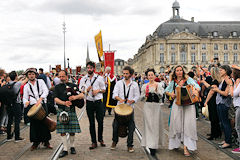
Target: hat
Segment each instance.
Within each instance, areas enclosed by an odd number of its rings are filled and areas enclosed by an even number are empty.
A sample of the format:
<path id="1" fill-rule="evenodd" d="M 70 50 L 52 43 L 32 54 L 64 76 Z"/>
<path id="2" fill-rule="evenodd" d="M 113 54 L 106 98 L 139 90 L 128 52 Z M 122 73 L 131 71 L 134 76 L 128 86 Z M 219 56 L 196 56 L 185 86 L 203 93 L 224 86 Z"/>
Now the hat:
<path id="1" fill-rule="evenodd" d="M 235 69 L 240 70 L 240 67 L 236 65 L 232 65 L 232 68 Z"/>
<path id="2" fill-rule="evenodd" d="M 202 113 L 207 119 L 209 117 L 208 106 L 207 104 L 205 107 L 202 107 Z"/>
<path id="3" fill-rule="evenodd" d="M 37 76 L 38 73 L 36 69 L 37 68 L 29 68 L 22 74 L 27 75 L 29 71 L 30 72 L 34 72 Z"/>

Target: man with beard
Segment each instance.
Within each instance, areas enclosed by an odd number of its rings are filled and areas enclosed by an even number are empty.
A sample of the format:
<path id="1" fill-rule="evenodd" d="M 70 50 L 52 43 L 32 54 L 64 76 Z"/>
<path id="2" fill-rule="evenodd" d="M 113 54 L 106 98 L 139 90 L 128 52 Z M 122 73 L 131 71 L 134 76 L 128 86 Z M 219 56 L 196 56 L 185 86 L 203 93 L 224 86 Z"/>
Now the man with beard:
<path id="1" fill-rule="evenodd" d="M 137 83 L 133 81 L 132 80 L 131 78 L 134 72 L 134 71 L 131 67 L 127 66 L 123 68 L 123 73 L 124 79 L 117 82 L 114 88 L 113 93 L 113 98 L 117 100 L 118 101 L 118 105 L 124 103 L 125 103 L 133 107 L 134 108 L 133 104 L 136 103 L 140 96 L 139 88 Z M 130 153 L 134 152 L 133 145 L 133 136 L 135 128 L 134 115 L 133 113 L 132 116 L 129 121 L 127 126 L 128 128 L 128 135 L 127 144 L 128 150 Z M 116 146 L 118 142 L 119 137 L 118 136 L 118 132 L 119 124 L 115 116 L 115 118 L 113 122 L 113 136 L 112 140 L 113 140 L 111 148 L 112 150 L 116 149 Z"/>
<path id="2" fill-rule="evenodd" d="M 71 154 L 76 154 L 76 151 L 74 147 L 74 141 L 75 133 L 79 133 L 81 132 L 80 128 L 75 109 L 75 106 L 73 106 L 72 101 L 79 99 L 83 99 L 84 97 L 83 93 L 79 93 L 78 95 L 74 95 L 68 96 L 67 93 L 67 88 L 69 87 L 73 89 L 75 88 L 78 92 L 78 88 L 77 85 L 68 82 L 68 77 L 67 72 L 63 70 L 59 72 L 59 77 L 61 81 L 61 83 L 55 86 L 54 95 L 54 99 L 58 106 L 57 117 L 57 133 L 60 133 L 63 144 L 63 150 L 59 157 L 60 158 L 64 157 L 64 156 L 68 155 L 67 139 L 66 134 L 67 133 L 71 134 L 70 135 L 70 146 Z M 60 122 L 59 118 L 62 111 L 68 112 L 67 113 L 69 118 L 69 122 L 65 124 Z"/>
<path id="3" fill-rule="evenodd" d="M 94 73 L 95 65 L 95 63 L 90 61 L 86 65 L 88 74 L 81 79 L 79 87 L 86 95 L 86 108 L 89 121 L 90 125 L 90 132 L 92 144 L 89 148 L 90 150 L 93 149 L 97 148 L 96 132 L 95 127 L 95 113 L 96 115 L 96 119 L 98 123 L 98 142 L 99 140 L 101 146 L 103 147 L 107 146 L 104 144 L 103 137 L 103 126 L 104 112 L 104 108 L 103 104 L 101 100 L 103 98 L 103 94 L 105 91 L 105 85 L 103 77 L 99 76 L 98 75 Z"/>
<path id="4" fill-rule="evenodd" d="M 30 108 L 34 105 L 39 106 L 37 105 L 42 104 L 42 106 L 47 113 L 46 99 L 48 94 L 48 90 L 46 85 L 44 81 L 40 79 L 36 79 L 38 73 L 37 72 L 35 68 L 30 68 L 26 70 L 25 74 L 29 80 L 24 87 L 23 98 L 23 102 L 25 107 L 29 107 Z M 30 118 L 30 141 L 34 143 L 31 147 L 31 151 L 37 149 L 37 148 L 41 142 L 44 143 L 44 146 L 49 149 L 53 149 L 49 142 L 50 138 L 51 140 L 51 135 L 49 130 L 47 126 L 44 124 L 42 120 L 38 120 L 36 119 Z"/>

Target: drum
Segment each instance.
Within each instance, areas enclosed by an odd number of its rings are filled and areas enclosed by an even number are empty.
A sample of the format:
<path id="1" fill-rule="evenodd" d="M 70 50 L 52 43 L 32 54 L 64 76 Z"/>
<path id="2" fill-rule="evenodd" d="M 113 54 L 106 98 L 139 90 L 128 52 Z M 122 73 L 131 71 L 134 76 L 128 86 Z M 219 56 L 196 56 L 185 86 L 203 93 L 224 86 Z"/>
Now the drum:
<path id="1" fill-rule="evenodd" d="M 36 105 L 36 104 L 31 107 L 27 114 L 28 117 L 31 117 L 38 120 L 43 120 L 46 116 L 46 112 L 43 107 L 41 103 L 38 105 Z"/>
<path id="2" fill-rule="evenodd" d="M 118 136 L 123 138 L 127 136 L 128 134 L 128 130 L 127 128 L 128 124 L 132 117 L 133 112 L 133 108 L 130 106 L 126 104 L 119 104 L 121 105 L 117 105 L 114 109 L 115 114 L 115 118 L 119 125 L 118 132 Z"/>
<path id="3" fill-rule="evenodd" d="M 44 120 L 44 124 L 48 127 L 49 131 L 53 132 L 54 131 L 56 130 L 57 123 L 49 117 L 47 116 Z"/>

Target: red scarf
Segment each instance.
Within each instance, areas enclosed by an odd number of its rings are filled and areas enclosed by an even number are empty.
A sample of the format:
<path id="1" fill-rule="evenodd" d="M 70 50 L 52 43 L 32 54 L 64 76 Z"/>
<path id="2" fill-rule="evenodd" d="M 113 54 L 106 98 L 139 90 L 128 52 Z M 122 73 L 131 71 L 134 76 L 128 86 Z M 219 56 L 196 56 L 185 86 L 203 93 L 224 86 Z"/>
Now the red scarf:
<path id="1" fill-rule="evenodd" d="M 146 88 L 146 95 L 144 96 L 148 97 L 149 95 L 149 85 L 147 85 Z"/>

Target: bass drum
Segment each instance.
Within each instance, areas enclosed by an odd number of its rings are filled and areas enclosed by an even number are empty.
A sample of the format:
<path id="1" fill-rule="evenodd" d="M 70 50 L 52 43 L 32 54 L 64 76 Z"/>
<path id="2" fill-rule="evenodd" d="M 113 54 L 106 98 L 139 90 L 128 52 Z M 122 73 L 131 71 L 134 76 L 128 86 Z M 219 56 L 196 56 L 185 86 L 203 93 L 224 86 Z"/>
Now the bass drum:
<path id="1" fill-rule="evenodd" d="M 117 121 L 119 125 L 118 132 L 118 136 L 123 138 L 127 136 L 128 134 L 128 127 L 127 127 L 130 120 L 131 120 L 133 112 L 133 108 L 129 105 L 125 104 L 121 104 L 119 105 L 118 105 L 114 108 L 115 118 Z"/>

